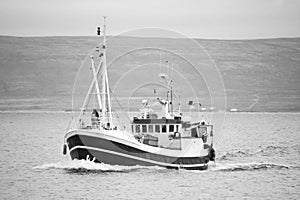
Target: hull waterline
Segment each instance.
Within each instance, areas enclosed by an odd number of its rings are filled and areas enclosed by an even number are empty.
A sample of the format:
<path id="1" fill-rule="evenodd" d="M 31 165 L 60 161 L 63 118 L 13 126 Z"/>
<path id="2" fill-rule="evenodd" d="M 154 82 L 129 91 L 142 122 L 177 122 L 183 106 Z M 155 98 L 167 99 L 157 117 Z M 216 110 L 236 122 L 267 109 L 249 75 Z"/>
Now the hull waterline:
<path id="1" fill-rule="evenodd" d="M 182 152 L 178 151 L 174 151 L 173 155 L 167 155 L 161 151 L 160 152 L 158 147 L 156 152 L 146 150 L 136 145 L 130 141 L 114 140 L 98 136 L 95 134 L 90 135 L 86 134 L 73 134 L 70 136 L 66 137 L 66 140 L 70 155 L 72 159 L 88 159 L 93 160 L 98 163 L 102 163 L 114 165 L 135 166 L 133 165 L 148 166 L 159 166 L 169 168 L 174 168 L 176 169 L 181 168 L 195 170 L 203 170 L 207 169 L 207 164 L 212 156 L 210 152 L 204 156 L 199 156 L 189 157 L 185 156 Z"/>

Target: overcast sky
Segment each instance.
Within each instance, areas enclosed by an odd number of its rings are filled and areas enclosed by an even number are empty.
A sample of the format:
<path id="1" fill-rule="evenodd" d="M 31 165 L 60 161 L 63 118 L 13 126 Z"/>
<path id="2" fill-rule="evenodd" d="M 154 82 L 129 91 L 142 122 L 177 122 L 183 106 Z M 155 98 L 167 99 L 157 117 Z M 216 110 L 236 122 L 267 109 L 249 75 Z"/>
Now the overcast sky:
<path id="1" fill-rule="evenodd" d="M 0 0 L 0 35 L 32 36 L 73 35 L 94 35 L 96 25 L 101 25 L 103 15 L 108 16 L 107 22 L 109 35 L 114 35 L 122 32 L 144 27 L 156 27 L 170 29 L 174 30 L 191 37 L 199 38 L 236 39 L 282 37 L 300 37 L 300 0 L 69 0 Z"/>

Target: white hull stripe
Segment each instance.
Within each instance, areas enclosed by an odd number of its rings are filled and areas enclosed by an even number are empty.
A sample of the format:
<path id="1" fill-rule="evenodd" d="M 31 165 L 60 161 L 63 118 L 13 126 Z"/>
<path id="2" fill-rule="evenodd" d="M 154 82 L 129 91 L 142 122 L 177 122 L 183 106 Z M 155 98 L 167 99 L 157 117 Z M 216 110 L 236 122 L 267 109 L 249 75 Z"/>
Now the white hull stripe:
<path id="1" fill-rule="evenodd" d="M 175 167 L 175 168 L 180 167 L 186 168 L 195 167 L 203 167 L 207 165 L 205 164 L 191 164 L 187 165 L 183 164 L 173 164 L 160 162 L 143 158 L 129 155 L 113 151 L 103 149 L 99 148 L 83 146 L 76 146 L 69 150 L 70 154 L 73 150 L 78 149 L 85 149 L 90 150 L 99 151 L 103 152 L 120 156 L 141 161 L 150 163 L 156 165 L 164 166 Z"/>

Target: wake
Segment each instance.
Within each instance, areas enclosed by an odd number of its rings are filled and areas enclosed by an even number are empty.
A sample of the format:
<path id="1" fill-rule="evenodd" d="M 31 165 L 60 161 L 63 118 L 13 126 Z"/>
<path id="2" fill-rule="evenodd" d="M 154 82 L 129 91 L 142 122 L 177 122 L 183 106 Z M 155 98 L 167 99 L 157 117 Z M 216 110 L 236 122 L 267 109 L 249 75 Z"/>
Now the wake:
<path id="1" fill-rule="evenodd" d="M 138 165 L 134 166 L 130 166 L 112 165 L 101 163 L 96 163 L 92 161 L 88 160 L 78 160 L 74 159 L 76 160 L 72 160 L 64 162 L 51 163 L 47 163 L 33 167 L 33 169 L 38 170 L 62 169 L 70 172 L 78 173 L 83 172 L 89 173 L 114 172 L 129 172 L 136 171 L 142 169 L 157 170 L 161 169 L 165 169 L 165 168 L 154 166 L 148 167 L 150 166 L 140 166 Z"/>
<path id="2" fill-rule="evenodd" d="M 247 171 L 264 170 L 275 169 L 279 170 L 284 169 L 288 169 L 297 168 L 297 166 L 287 165 L 283 164 L 269 163 L 260 163 L 252 162 L 250 163 L 229 163 L 231 164 L 221 163 L 217 164 L 214 166 L 209 166 L 209 171 L 225 171 L 229 172 L 238 171 Z"/>
<path id="3" fill-rule="evenodd" d="M 293 144 L 295 145 L 283 146 L 275 146 L 271 145 L 262 147 L 260 146 L 258 150 L 243 149 L 239 150 L 234 150 L 226 152 L 225 152 L 218 157 L 219 160 L 232 160 L 238 158 L 248 157 L 265 156 L 269 157 L 276 156 L 282 156 L 295 155 L 299 154 L 300 150 L 300 145 L 298 144 Z"/>

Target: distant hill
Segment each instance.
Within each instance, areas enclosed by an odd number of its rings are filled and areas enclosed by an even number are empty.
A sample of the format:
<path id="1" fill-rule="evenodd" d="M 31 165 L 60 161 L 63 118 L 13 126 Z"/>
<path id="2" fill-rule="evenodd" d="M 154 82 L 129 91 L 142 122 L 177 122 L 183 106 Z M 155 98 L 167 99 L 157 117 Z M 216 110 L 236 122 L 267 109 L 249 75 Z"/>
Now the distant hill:
<path id="1" fill-rule="evenodd" d="M 209 53 L 217 65 L 224 81 L 227 98 L 227 109 L 236 108 L 242 111 L 300 112 L 300 38 L 280 38 L 278 39 L 243 40 L 208 40 L 196 39 Z M 96 37 L 20 37 L 0 36 L 0 110 L 64 110 L 71 109 L 71 99 L 73 83 L 78 69 L 84 59 L 100 40 Z M 187 53 L 191 50 L 184 39 L 148 38 L 138 38 L 122 37 L 115 40 L 112 44 L 113 48 L 108 56 L 108 61 L 118 54 L 123 47 L 148 46 L 154 44 L 162 44 L 172 49 Z M 113 72 L 118 74 L 118 68 L 113 68 Z M 196 54 L 193 59 L 198 59 Z M 134 56 L 130 62 L 134 62 Z M 205 68 L 199 70 L 205 71 Z"/>

